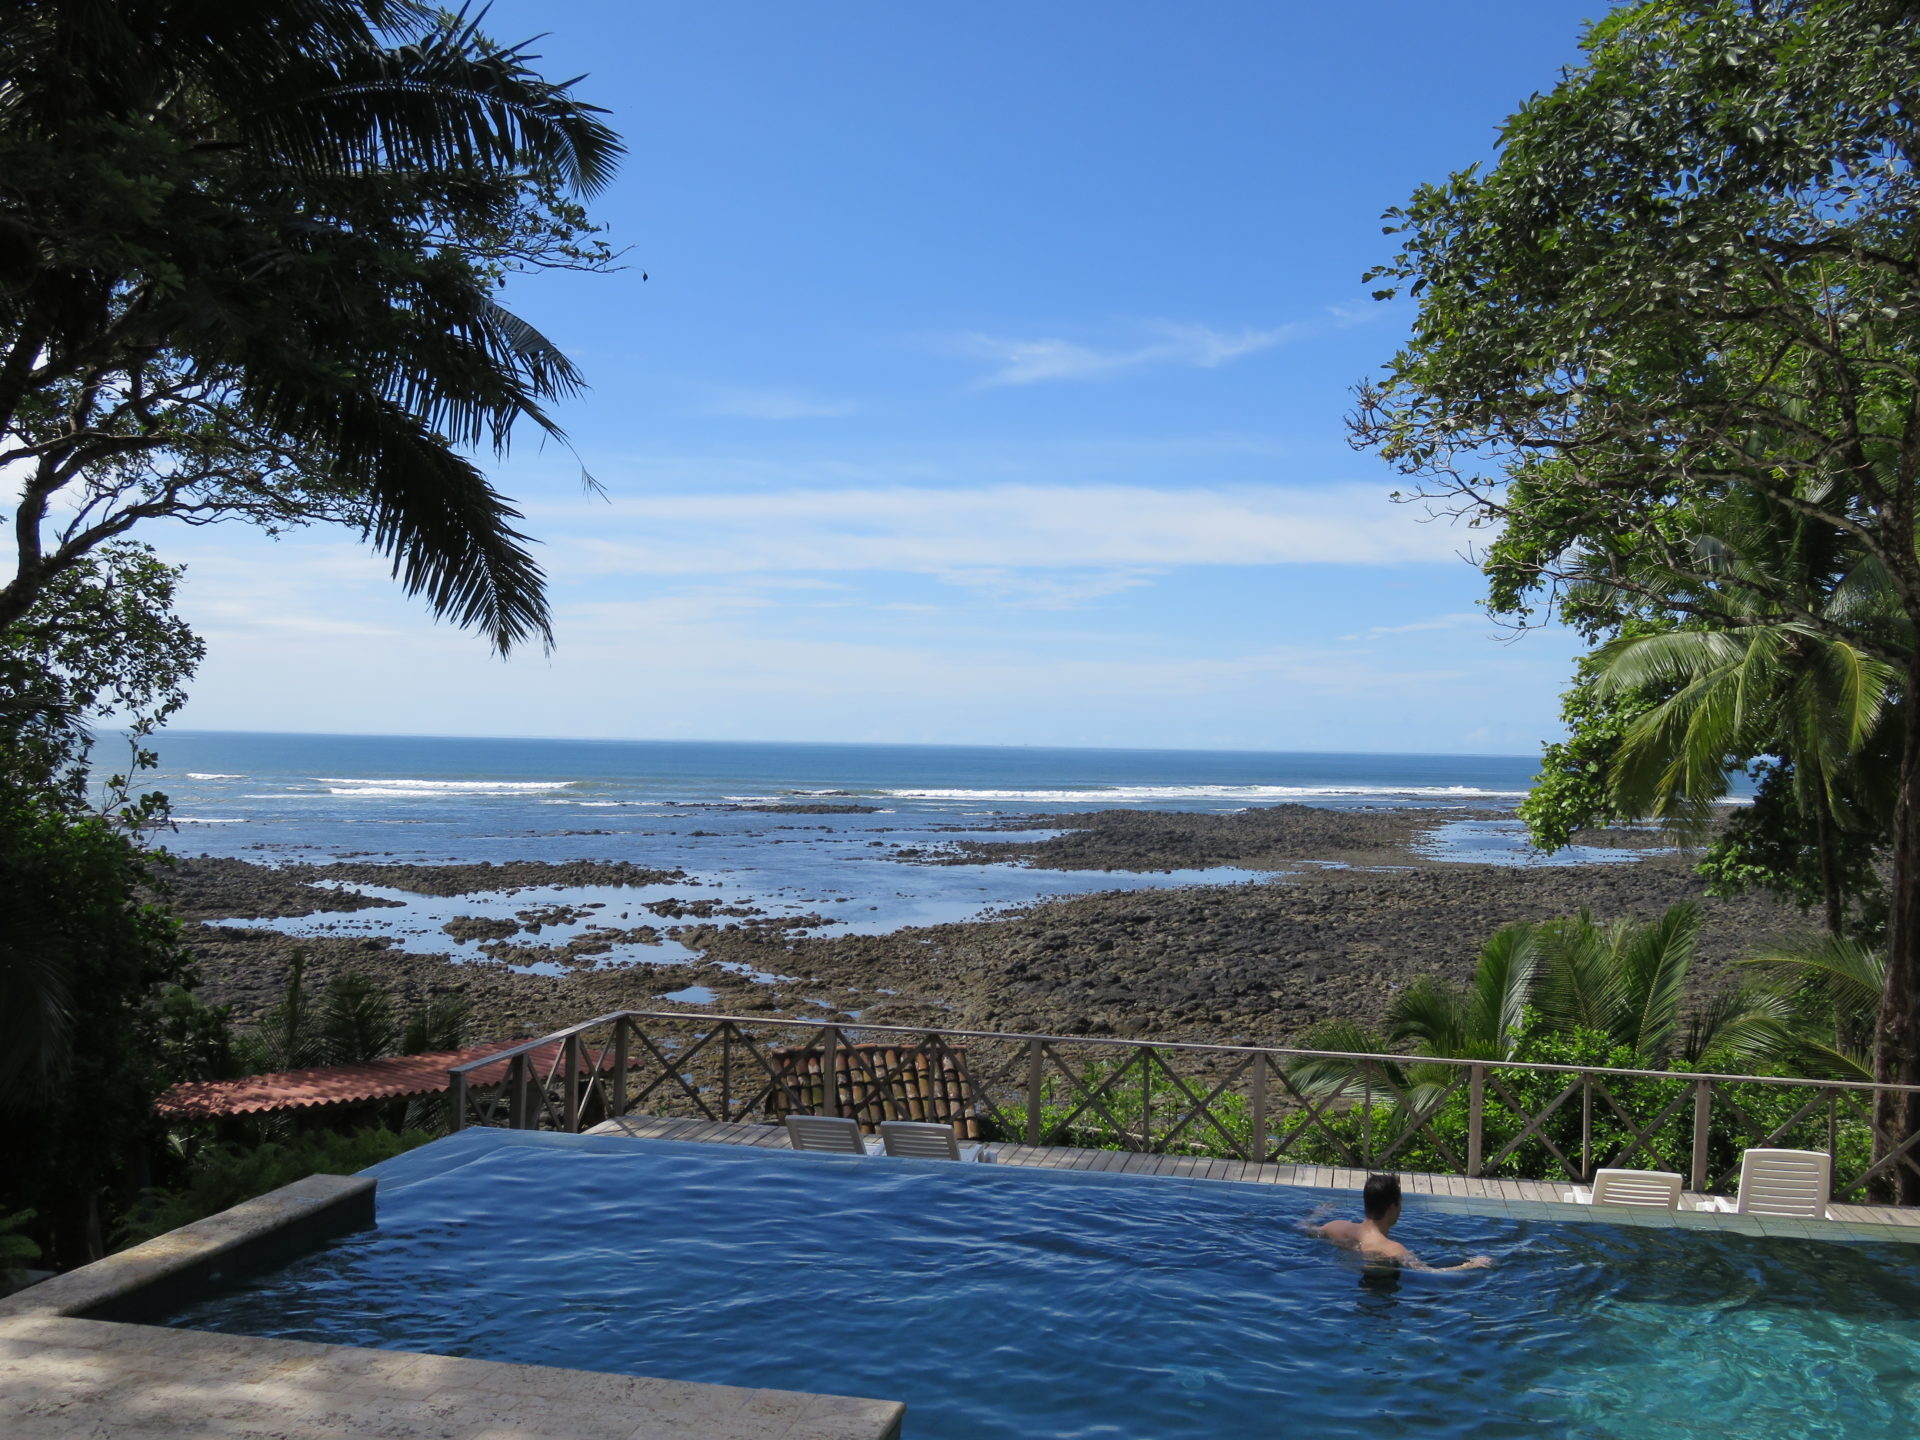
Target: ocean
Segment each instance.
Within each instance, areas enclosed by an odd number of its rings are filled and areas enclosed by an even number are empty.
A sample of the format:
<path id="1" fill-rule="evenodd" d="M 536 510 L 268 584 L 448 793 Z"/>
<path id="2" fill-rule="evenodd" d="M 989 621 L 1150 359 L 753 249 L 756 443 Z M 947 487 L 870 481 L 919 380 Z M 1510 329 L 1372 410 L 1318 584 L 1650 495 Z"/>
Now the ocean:
<path id="1" fill-rule="evenodd" d="M 547 740 L 166 732 L 153 743 L 162 768 L 142 785 L 170 795 L 177 829 L 159 839 L 174 853 L 240 858 L 268 864 L 357 858 L 393 863 L 611 860 L 685 872 L 688 879 L 619 897 L 637 904 L 689 893 L 770 914 L 830 916 L 837 934 L 964 920 L 1058 895 L 1209 883 L 1268 883 L 1274 876 L 1227 867 L 1158 873 L 1051 871 L 1011 864 L 924 865 L 911 862 L 1003 817 L 1085 812 L 1117 806 L 1216 811 L 1287 802 L 1334 807 L 1414 807 L 1434 811 L 1434 858 L 1519 863 L 1597 863 L 1631 858 L 1632 852 L 1576 851 L 1539 857 L 1513 820 L 1450 818 L 1448 810 L 1511 810 L 1536 770 L 1532 758 L 923 746 Z M 584 889 L 553 887 L 509 897 L 437 899 L 356 886 L 404 902 L 403 907 L 271 922 L 276 931 L 386 935 L 401 943 L 462 953 L 441 928 L 454 916 L 513 912 L 537 901 L 587 903 Z M 859 811 L 813 814 L 748 808 L 803 804 L 861 806 Z M 1051 832 L 1022 828 L 1006 837 L 1032 838 Z M 669 959 L 657 949 L 632 959 Z"/>
<path id="2" fill-rule="evenodd" d="M 167 732 L 154 744 L 164 764 L 157 777 L 184 825 L 243 824 L 270 828 L 274 839 L 316 838 L 357 822 L 556 829 L 585 818 L 600 822 L 673 807 L 810 802 L 879 804 L 899 814 L 961 816 L 1128 806 L 1216 811 L 1283 802 L 1338 806 L 1510 806 L 1527 790 L 1537 767 L 1532 758 L 1045 748 L 560 740 Z"/>

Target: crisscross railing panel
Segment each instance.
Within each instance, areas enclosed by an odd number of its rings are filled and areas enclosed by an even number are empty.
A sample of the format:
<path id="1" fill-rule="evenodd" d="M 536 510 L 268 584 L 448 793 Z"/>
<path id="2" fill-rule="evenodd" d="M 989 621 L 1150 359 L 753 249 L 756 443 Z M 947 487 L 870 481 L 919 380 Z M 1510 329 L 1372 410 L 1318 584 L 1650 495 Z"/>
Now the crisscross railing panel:
<path id="1" fill-rule="evenodd" d="M 1599 1163 L 1606 1166 L 1625 1167 L 1633 1160 L 1643 1155 L 1653 1162 L 1648 1168 L 1666 1169 L 1678 1163 L 1680 1148 L 1676 1145 L 1670 1154 L 1661 1154 L 1658 1147 L 1658 1129 L 1678 1116 L 1690 1099 L 1690 1092 L 1684 1085 L 1652 1118 L 1641 1125 L 1600 1077 L 1591 1077 L 1588 1081 L 1591 1093 L 1603 1099 L 1628 1132 L 1628 1136 Z M 1588 1166 L 1589 1173 L 1578 1178 L 1591 1179 L 1591 1170 L 1600 1166 Z"/>
<path id="2" fill-rule="evenodd" d="M 1515 1096 L 1496 1071 L 1488 1069 L 1485 1082 L 1500 1102 L 1522 1122 L 1524 1128 L 1509 1140 L 1484 1164 L 1483 1171 L 1495 1169 L 1530 1139 L 1536 1140 L 1559 1162 L 1569 1178 L 1580 1179 L 1579 1167 L 1545 1131 L 1546 1124 L 1570 1098 L 1583 1092 L 1586 1081 L 1584 1076 L 1577 1076 L 1538 1112 L 1529 1112 L 1524 1103 Z"/>
<path id="3" fill-rule="evenodd" d="M 945 1120 L 971 1138 L 1208 1155 L 1273 1162 L 1585 1180 L 1601 1164 L 1686 1168 L 1693 1189 L 1725 1189 L 1737 1174 L 1741 1149 L 1755 1144 L 1825 1149 L 1834 1156 L 1835 1196 L 1861 1194 L 1903 1170 L 1920 1174 L 1920 1135 L 1875 1146 L 1871 1130 L 1876 1090 L 1920 1091 L 1853 1082 L 1091 1037 L 1075 1037 L 676 1012 L 620 1011 L 494 1053 L 448 1072 L 453 1124 L 584 1130 L 603 1118 L 639 1112 L 758 1124 L 787 1113 L 846 1113 L 869 1127 L 884 1118 Z"/>

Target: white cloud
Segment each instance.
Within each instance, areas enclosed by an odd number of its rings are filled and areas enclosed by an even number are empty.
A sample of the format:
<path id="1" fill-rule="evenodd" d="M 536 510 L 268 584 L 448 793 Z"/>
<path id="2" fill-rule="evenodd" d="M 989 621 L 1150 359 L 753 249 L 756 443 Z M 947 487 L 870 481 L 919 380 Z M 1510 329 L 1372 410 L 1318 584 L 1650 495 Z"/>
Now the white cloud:
<path id="1" fill-rule="evenodd" d="M 1182 577 L 1142 567 L 943 566 L 922 572 L 933 584 L 959 586 L 944 604 L 922 604 L 938 592 L 844 569 L 824 575 L 769 571 L 666 575 L 655 581 L 579 575 L 572 540 L 544 547 L 555 581 L 556 652 L 527 649 L 502 663 L 478 635 L 431 621 L 422 602 L 399 593 L 380 558 L 335 532 L 312 532 L 277 543 L 240 530 L 183 535 L 167 550 L 190 564 L 181 607 L 211 647 L 181 727 L 429 733 L 610 735 L 1002 743 L 1221 745 L 1236 748 L 1407 749 L 1464 734 L 1485 720 L 1489 695 L 1503 695 L 1501 728 L 1466 745 L 1522 752 L 1553 727 L 1552 707 L 1575 641 L 1551 634 L 1517 647 L 1492 645 L 1465 629 L 1344 644 L 1331 633 L 1354 622 L 1312 605 L 1248 612 L 1228 605 L 1218 626 L 1195 627 L 1136 605 L 1120 624 L 1072 605 L 1140 582 L 1180 587 Z M 1185 598 L 1224 593 L 1205 576 Z"/>
<path id="2" fill-rule="evenodd" d="M 983 387 L 1023 385 L 1052 381 L 1094 379 L 1145 367 L 1216 368 L 1268 348 L 1371 320 L 1377 312 L 1336 305 L 1319 318 L 1262 329 L 1249 327 L 1228 331 L 1201 325 L 1161 321 L 1145 326 L 1145 336 L 1134 342 L 1102 345 L 1056 337 L 1012 338 L 973 333 L 960 337 L 960 346 L 968 353 L 992 363 L 996 368 L 976 382 Z"/>
<path id="3" fill-rule="evenodd" d="M 555 549 L 567 548 L 569 565 L 611 572 L 662 574 L 882 570 L 940 574 L 1034 570 L 1119 571 L 1200 565 L 1457 563 L 1456 546 L 1446 527 L 1390 502 L 1384 490 L 1358 484 L 1302 489 L 1251 486 L 1188 490 L 1116 485 L 1058 486 L 1007 484 L 971 488 L 857 487 L 721 494 L 621 495 L 596 515 L 592 530 L 567 537 L 559 525 L 544 529 Z"/>
<path id="4" fill-rule="evenodd" d="M 1103 348 L 1058 338 L 1010 339 L 971 333 L 962 340 L 968 352 L 994 363 L 997 368 L 978 382 L 984 386 L 1023 385 L 1046 381 L 1094 378 L 1150 365 L 1214 368 L 1292 338 L 1300 327 L 1286 325 L 1268 330 L 1217 331 L 1203 326 L 1166 324 L 1154 327 L 1159 337 L 1133 346 Z"/>
<path id="5" fill-rule="evenodd" d="M 1150 584 L 1157 571 L 1117 570 L 1082 572 L 1043 572 L 1010 570 L 1001 567 L 936 572 L 942 582 L 966 589 L 997 603 L 1037 609 L 1067 609 Z"/>
<path id="6" fill-rule="evenodd" d="M 1478 612 L 1456 612 L 1398 625 L 1372 627 L 1360 632 L 1339 637 L 1347 642 L 1393 635 L 1464 630 L 1479 627 L 1487 627 L 1490 623 L 1487 616 Z"/>

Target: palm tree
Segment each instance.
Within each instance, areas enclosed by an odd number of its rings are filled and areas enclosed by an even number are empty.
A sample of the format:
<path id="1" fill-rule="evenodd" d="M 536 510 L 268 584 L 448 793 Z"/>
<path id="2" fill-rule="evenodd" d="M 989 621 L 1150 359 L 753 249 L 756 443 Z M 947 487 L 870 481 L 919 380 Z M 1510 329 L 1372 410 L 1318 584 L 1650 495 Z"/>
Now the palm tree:
<path id="1" fill-rule="evenodd" d="M 1875 1021 L 1886 978 L 1886 956 L 1856 939 L 1830 934 L 1804 941 L 1773 946 L 1743 963 L 1761 970 L 1765 976 L 1749 1026 L 1754 1035 L 1754 1052 L 1795 1072 L 1809 1077 L 1873 1081 L 1872 1047 Z"/>
<path id="2" fill-rule="evenodd" d="M 1419 1070 L 1418 1059 L 1511 1060 L 1530 1017 L 1542 1032 L 1597 1034 L 1631 1051 L 1640 1065 L 1658 1069 L 1676 1057 L 1694 1063 L 1715 1047 L 1739 1049 L 1749 1044 L 1748 1026 L 1762 1002 L 1738 988 L 1695 1003 L 1687 988 L 1701 925 L 1698 908 L 1683 902 L 1643 925 L 1625 921 L 1603 926 L 1587 912 L 1557 921 L 1511 924 L 1494 933 L 1478 955 L 1472 979 L 1463 986 L 1424 976 L 1409 984 L 1388 1006 L 1384 1035 L 1347 1020 L 1324 1023 L 1303 1038 L 1306 1049 L 1381 1054 L 1406 1046 L 1410 1065 L 1394 1072 L 1394 1083 L 1412 1091 L 1423 1086 L 1444 1088 L 1452 1068 Z M 1308 1094 L 1352 1096 L 1364 1078 L 1351 1062 L 1310 1059 L 1290 1068 L 1289 1077 Z"/>
<path id="3" fill-rule="evenodd" d="M 1468 1059 L 1506 1059 L 1512 1054 L 1539 967 L 1541 953 L 1539 927 L 1518 922 L 1496 931 L 1479 953 L 1472 982 L 1462 988 L 1425 976 L 1414 981 L 1392 1001 L 1387 1014 L 1388 1037 L 1394 1045 L 1411 1043 L 1418 1055 Z"/>
<path id="4" fill-rule="evenodd" d="M 1895 668 L 1822 622 L 1845 619 L 1852 631 L 1901 629 L 1898 608 L 1882 568 L 1868 560 L 1839 573 L 1844 557 L 1832 536 L 1812 535 L 1803 520 L 1774 511 L 1757 514 L 1751 498 L 1716 515 L 1725 533 L 1695 538 L 1701 570 L 1719 581 L 1719 589 L 1694 589 L 1690 597 L 1706 626 L 1621 636 L 1596 651 L 1596 697 L 1605 700 L 1639 692 L 1665 697 L 1628 728 L 1610 771 L 1610 796 L 1617 813 L 1676 820 L 1687 828 L 1703 828 L 1714 802 L 1727 793 L 1730 767 L 1771 755 L 1785 764 L 1793 808 L 1811 828 L 1824 915 L 1829 931 L 1838 935 L 1846 924 L 1846 897 L 1839 857 L 1844 832 L 1887 833 L 1898 755 Z M 1786 591 L 1792 601 L 1769 600 L 1762 623 L 1754 623 L 1755 597 Z"/>
<path id="5" fill-rule="evenodd" d="M 1351 1020 L 1328 1021 L 1316 1027 L 1304 1039 L 1305 1048 L 1355 1054 L 1384 1054 L 1410 1044 L 1416 1057 L 1496 1060 L 1509 1058 L 1517 1041 L 1540 961 L 1537 927 L 1518 922 L 1504 927 L 1490 938 L 1478 956 L 1472 981 L 1461 987 L 1428 976 L 1415 979 L 1389 1003 L 1384 1036 Z M 1342 1060 L 1301 1060 L 1288 1068 L 1289 1080 L 1304 1093 L 1317 1098 L 1336 1096 L 1345 1103 L 1358 1102 L 1367 1091 L 1366 1067 Z M 1408 1124 L 1425 1114 L 1458 1076 L 1453 1066 L 1386 1065 L 1383 1076 L 1405 1097 L 1398 1104 Z"/>
<path id="6" fill-rule="evenodd" d="M 1544 958 L 1533 998 L 1543 1023 L 1552 1030 L 1594 1032 L 1633 1052 L 1639 1064 L 1652 1068 L 1665 1064 L 1673 1055 L 1687 1017 L 1687 984 L 1701 926 L 1698 908 L 1686 903 L 1674 905 L 1653 921 L 1638 925 L 1622 921 L 1603 927 L 1588 912 L 1540 925 L 1538 942 Z M 1695 1060 L 1720 1037 L 1721 1025 L 1695 1026 L 1681 1052 Z"/>
<path id="7" fill-rule="evenodd" d="M 608 259 L 577 201 L 608 181 L 621 146 L 595 109 L 536 72 L 526 49 L 496 45 L 467 20 L 414 0 L 63 0 L 0 12 L 0 426 L 0 468 L 19 476 L 16 575 L 0 592 L 0 628 L 27 614 L 55 578 L 137 524 L 240 518 L 274 529 L 317 521 L 348 524 L 391 560 L 396 577 L 441 615 L 483 631 L 499 649 L 550 636 L 542 579 L 510 506 L 465 452 L 484 444 L 502 448 L 519 423 L 559 435 L 545 407 L 581 384 L 569 360 L 495 297 L 508 273 L 543 266 L 602 267 Z"/>

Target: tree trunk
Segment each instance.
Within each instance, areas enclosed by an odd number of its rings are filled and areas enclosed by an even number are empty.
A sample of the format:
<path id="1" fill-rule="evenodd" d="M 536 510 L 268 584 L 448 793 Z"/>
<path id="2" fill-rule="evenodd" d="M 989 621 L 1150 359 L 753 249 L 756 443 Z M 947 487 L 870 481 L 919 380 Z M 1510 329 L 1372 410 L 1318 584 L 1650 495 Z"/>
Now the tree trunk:
<path id="1" fill-rule="evenodd" d="M 1845 923 L 1845 900 L 1839 876 L 1834 829 L 1823 789 L 1816 798 L 1813 808 L 1816 844 L 1823 898 L 1825 921 L 1829 934 L 1837 938 L 1842 934 Z"/>
<path id="2" fill-rule="evenodd" d="M 1879 1083 L 1920 1084 L 1920 719 L 1912 712 L 1920 697 L 1920 653 L 1909 661 L 1903 698 L 1904 717 L 1899 796 L 1895 814 L 1886 978 L 1877 1020 L 1874 1053 L 1874 1077 Z M 1920 1130 L 1920 1094 L 1880 1092 L 1875 1098 L 1875 1154 L 1878 1158 Z M 1920 1205 L 1920 1176 L 1911 1165 L 1896 1163 L 1892 1173 L 1874 1187 L 1875 1197 Z M 1909 1152 L 1909 1158 L 1920 1165 L 1920 1156 Z"/>

